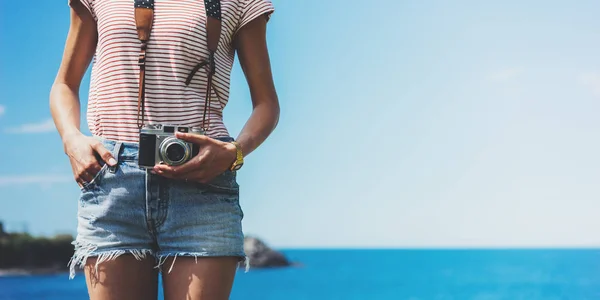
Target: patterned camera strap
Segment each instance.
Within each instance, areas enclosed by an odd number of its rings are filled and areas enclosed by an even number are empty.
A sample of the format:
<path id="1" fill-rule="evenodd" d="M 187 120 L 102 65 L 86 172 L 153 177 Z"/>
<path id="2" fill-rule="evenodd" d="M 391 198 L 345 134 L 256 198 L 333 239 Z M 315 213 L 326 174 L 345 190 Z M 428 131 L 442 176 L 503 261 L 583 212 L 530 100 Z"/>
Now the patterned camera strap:
<path id="1" fill-rule="evenodd" d="M 212 87 L 212 80 L 216 70 L 214 54 L 216 52 L 221 32 L 221 9 L 220 0 L 204 0 L 206 12 L 207 47 L 209 52 L 209 56 L 198 63 L 188 76 L 185 83 L 189 85 L 195 73 L 201 68 L 205 68 L 207 72 L 207 84 L 202 123 L 202 129 L 207 132 L 209 117 L 207 112 L 210 108 L 211 93 Z M 140 69 L 139 80 L 138 103 L 138 117 L 137 124 L 140 129 L 144 126 L 145 94 L 146 49 L 147 50 L 154 18 L 154 0 L 134 0 L 135 16 L 136 27 L 141 45 L 138 64 Z M 218 99 L 220 97 L 215 89 Z"/>

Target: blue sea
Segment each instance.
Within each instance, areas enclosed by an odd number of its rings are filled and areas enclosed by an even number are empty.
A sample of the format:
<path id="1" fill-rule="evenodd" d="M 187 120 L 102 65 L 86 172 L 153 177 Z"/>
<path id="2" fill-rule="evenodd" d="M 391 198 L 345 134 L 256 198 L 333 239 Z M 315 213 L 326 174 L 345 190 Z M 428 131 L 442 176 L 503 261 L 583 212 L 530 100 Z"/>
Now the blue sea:
<path id="1" fill-rule="evenodd" d="M 497 299 L 532 300 L 572 299 L 577 300 L 600 299 L 600 250 L 289 250 L 283 251 L 291 260 L 302 264 L 296 267 L 277 269 L 254 269 L 247 273 L 240 271 L 236 278 L 231 299 L 275 299 L 279 300 L 320 299 L 361 299 L 430 299 L 434 300 L 461 299 L 493 300 Z M 70 281 L 67 274 L 50 276 L 10 277 L 0 278 L 0 300 L 23 300 L 37 299 L 57 300 L 86 299 L 85 279 L 81 275 Z"/>

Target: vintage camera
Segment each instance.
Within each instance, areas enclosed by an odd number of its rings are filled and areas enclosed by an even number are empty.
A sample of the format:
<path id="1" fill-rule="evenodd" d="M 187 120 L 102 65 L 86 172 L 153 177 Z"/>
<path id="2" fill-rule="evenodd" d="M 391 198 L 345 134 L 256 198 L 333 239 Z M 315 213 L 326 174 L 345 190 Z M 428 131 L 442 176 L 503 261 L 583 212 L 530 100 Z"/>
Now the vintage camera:
<path id="1" fill-rule="evenodd" d="M 140 132 L 138 162 L 140 167 L 148 169 L 152 168 L 157 164 L 162 163 L 173 166 L 181 165 L 188 161 L 199 152 L 199 147 L 192 143 L 179 139 L 175 137 L 175 132 L 179 132 L 204 135 L 202 128 L 171 125 L 151 124 L 143 127 Z"/>

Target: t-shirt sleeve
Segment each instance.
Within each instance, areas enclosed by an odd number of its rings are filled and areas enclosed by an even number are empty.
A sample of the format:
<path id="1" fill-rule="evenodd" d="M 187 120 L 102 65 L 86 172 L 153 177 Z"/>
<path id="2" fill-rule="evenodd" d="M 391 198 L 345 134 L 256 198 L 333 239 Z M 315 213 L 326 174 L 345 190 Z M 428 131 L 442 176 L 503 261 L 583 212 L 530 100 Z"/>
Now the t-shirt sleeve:
<path id="1" fill-rule="evenodd" d="M 241 14 L 238 30 L 260 16 L 265 16 L 268 20 L 274 11 L 274 7 L 271 0 L 242 0 L 243 5 L 241 9 Z"/>
<path id="2" fill-rule="evenodd" d="M 91 14 L 94 19 L 95 20 L 97 21 L 96 15 L 93 8 L 94 0 L 76 0 L 73 2 L 78 2 L 82 4 L 82 6 L 86 8 Z"/>

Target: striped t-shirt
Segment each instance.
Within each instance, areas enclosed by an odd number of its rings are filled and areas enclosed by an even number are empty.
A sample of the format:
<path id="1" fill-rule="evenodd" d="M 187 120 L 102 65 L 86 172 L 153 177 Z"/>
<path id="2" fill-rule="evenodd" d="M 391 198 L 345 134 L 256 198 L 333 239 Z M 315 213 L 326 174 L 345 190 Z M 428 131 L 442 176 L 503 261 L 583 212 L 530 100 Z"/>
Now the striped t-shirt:
<path id="1" fill-rule="evenodd" d="M 197 71 L 190 84 L 185 84 L 186 78 L 197 64 L 208 56 L 205 22 L 206 16 L 203 0 L 155 0 L 153 28 L 148 46 L 146 65 L 145 124 L 157 123 L 187 126 L 200 126 L 202 122 L 207 81 L 206 71 Z M 105 138 L 127 142 L 138 142 L 139 134 L 137 123 L 139 67 L 138 60 L 140 45 L 135 24 L 133 0 L 80 0 L 96 20 L 98 35 L 98 41 L 92 67 L 87 113 L 88 126 L 92 134 Z M 222 29 L 218 48 L 215 54 L 216 72 L 213 78 L 211 105 L 207 113 L 210 120 L 207 135 L 214 137 L 230 135 L 223 122 L 223 109 L 228 102 L 231 70 L 234 60 L 235 50 L 232 45 L 235 33 L 243 26 L 261 15 L 270 16 L 274 9 L 270 0 L 221 0 Z M 218 89 L 219 99 L 213 89 Z"/>

